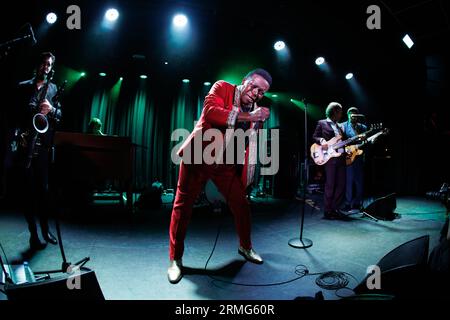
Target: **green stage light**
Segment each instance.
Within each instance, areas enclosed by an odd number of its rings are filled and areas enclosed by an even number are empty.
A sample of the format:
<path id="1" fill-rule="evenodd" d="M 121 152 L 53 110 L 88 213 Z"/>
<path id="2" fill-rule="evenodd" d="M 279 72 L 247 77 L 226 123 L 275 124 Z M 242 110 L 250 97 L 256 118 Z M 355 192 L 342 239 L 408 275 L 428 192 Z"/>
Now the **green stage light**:
<path id="1" fill-rule="evenodd" d="M 143 79 L 147 79 L 147 75 L 140 75 L 140 78 Z"/>
<path id="2" fill-rule="evenodd" d="M 100 74 L 99 72 L 99 76 L 104 77 L 106 76 L 106 73 L 101 72 Z"/>
<path id="3" fill-rule="evenodd" d="M 182 82 L 184 83 L 188 83 L 191 81 L 188 79 L 183 79 Z"/>

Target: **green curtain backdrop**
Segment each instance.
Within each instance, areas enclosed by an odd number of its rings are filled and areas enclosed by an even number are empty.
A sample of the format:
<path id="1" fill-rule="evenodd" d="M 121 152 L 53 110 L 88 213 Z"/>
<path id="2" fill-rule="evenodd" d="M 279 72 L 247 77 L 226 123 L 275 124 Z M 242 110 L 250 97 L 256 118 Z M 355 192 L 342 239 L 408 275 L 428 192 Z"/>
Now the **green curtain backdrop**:
<path id="1" fill-rule="evenodd" d="M 173 102 L 171 112 L 169 139 L 172 132 L 177 129 L 185 129 L 189 131 L 192 131 L 194 127 L 194 122 L 198 120 L 199 116 L 199 102 L 194 100 L 194 95 L 191 91 L 191 87 L 189 83 L 182 83 L 179 92 L 178 96 Z M 179 142 L 177 141 L 169 143 L 170 147 L 167 151 L 168 160 L 167 164 L 168 180 L 168 184 L 175 189 L 178 177 L 178 166 L 172 163 L 170 155 L 173 147 Z"/>
<path id="2" fill-rule="evenodd" d="M 191 132 L 202 111 L 204 99 L 211 87 L 203 85 L 198 89 L 190 83 L 181 83 L 173 90 L 173 94 L 162 93 L 146 79 L 139 79 L 135 81 L 119 80 L 109 83 L 106 78 L 99 78 L 91 89 L 90 95 L 87 99 L 86 109 L 82 116 L 82 130 L 86 133 L 89 120 L 93 117 L 97 117 L 102 121 L 104 134 L 130 137 L 135 146 L 135 164 L 134 185 L 136 190 L 141 190 L 150 186 L 156 180 L 161 181 L 165 188 L 176 188 L 179 167 L 172 163 L 170 155 L 173 147 L 180 142 L 170 142 L 171 134 L 174 130 L 182 128 Z M 279 106 L 274 102 L 271 108 L 271 115 L 265 128 L 279 127 Z"/>

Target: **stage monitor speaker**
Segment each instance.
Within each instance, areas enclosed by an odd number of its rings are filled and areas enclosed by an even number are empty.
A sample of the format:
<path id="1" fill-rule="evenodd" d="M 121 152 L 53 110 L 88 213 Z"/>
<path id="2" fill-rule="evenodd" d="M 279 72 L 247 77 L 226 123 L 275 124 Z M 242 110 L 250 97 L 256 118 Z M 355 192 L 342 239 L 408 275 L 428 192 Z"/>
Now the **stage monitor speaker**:
<path id="1" fill-rule="evenodd" d="M 382 197 L 376 199 L 372 202 L 366 207 L 365 207 L 363 211 L 374 217 L 375 217 L 381 220 L 394 220 L 396 216 L 394 212 L 396 208 L 396 194 L 394 193 L 389 194 L 389 195 Z"/>
<path id="2" fill-rule="evenodd" d="M 94 271 L 87 269 L 83 269 L 76 276 L 80 277 L 79 280 L 71 279 L 72 275 L 66 275 L 46 280 L 21 284 L 6 285 L 5 290 L 8 300 L 54 300 L 66 300 L 70 301 L 79 300 L 95 300 L 97 301 L 104 300 L 103 294 Z M 80 283 L 80 288 L 69 289 L 68 279 L 70 283 Z"/>
<path id="3" fill-rule="evenodd" d="M 383 257 L 377 264 L 381 272 L 381 289 L 368 289 L 367 284 L 367 279 L 372 275 L 368 275 L 354 290 L 356 294 L 387 294 L 392 295 L 396 298 L 415 298 L 424 293 L 423 289 L 426 285 L 427 277 L 427 270 L 429 246 L 429 234 L 406 242 L 392 250 Z"/>

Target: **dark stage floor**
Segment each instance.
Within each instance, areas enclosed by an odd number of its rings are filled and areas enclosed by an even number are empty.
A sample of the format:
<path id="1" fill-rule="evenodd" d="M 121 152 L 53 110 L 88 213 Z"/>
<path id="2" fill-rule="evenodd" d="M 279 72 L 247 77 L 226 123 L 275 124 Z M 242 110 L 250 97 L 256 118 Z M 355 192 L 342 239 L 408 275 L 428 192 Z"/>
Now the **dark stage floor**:
<path id="1" fill-rule="evenodd" d="M 128 214 L 113 208 L 99 206 L 94 210 L 63 216 L 62 228 L 67 258 L 72 263 L 88 256 L 92 259 L 85 266 L 94 269 L 106 299 L 271 299 L 290 300 L 300 296 L 313 296 L 321 290 L 326 300 L 340 299 L 334 290 L 324 290 L 315 284 L 316 276 L 310 275 L 283 285 L 265 286 L 241 286 L 213 280 L 210 276 L 233 282 L 260 285 L 287 281 L 297 277 L 295 270 L 297 265 L 305 265 L 311 273 L 331 271 L 344 271 L 353 275 L 357 280 L 350 279 L 349 287 L 353 288 L 365 277 L 367 267 L 377 263 L 386 253 L 407 241 L 425 235 L 430 235 L 430 252 L 437 243 L 445 214 L 444 207 L 438 202 L 412 197 L 397 198 L 397 212 L 401 217 L 392 221 L 375 221 L 355 215 L 351 221 L 331 221 L 322 219 L 322 213 L 307 206 L 304 236 L 314 241 L 313 246 L 306 250 L 291 248 L 288 244 L 289 239 L 298 236 L 300 204 L 294 201 L 263 199 L 255 199 L 253 203 L 253 240 L 255 249 L 266 260 L 263 265 L 248 264 L 237 254 L 237 240 L 231 218 L 199 208 L 195 212 L 187 235 L 184 264 L 189 270 L 180 283 L 173 285 L 167 281 L 166 271 L 168 266 L 168 227 L 170 219 L 170 209 L 168 205 L 159 211 Z M 25 221 L 21 215 L 10 210 L 0 213 L 0 240 L 10 261 L 19 259 L 28 246 L 28 233 Z M 49 246 L 28 259 L 33 271 L 56 269 L 62 264 L 58 246 Z M 204 271 L 205 264 L 212 250 L 219 226 L 221 231 L 214 254 L 209 262 L 208 271 Z M 349 292 L 339 291 L 340 296 Z"/>

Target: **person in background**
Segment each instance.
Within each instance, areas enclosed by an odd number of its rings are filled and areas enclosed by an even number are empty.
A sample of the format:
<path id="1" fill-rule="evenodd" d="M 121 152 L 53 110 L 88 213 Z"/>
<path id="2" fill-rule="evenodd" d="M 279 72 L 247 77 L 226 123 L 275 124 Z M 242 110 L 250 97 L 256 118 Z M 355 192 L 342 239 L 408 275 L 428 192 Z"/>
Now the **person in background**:
<path id="1" fill-rule="evenodd" d="M 346 167 L 346 191 L 344 211 L 349 211 L 355 209 L 360 210 L 363 204 L 364 164 L 364 156 L 361 155 L 356 157 L 352 163 Z M 367 126 L 360 122 L 361 120 L 358 109 L 354 107 L 348 109 L 347 114 L 348 120 L 343 125 L 345 135 L 349 138 L 356 136 L 367 131 Z"/>

